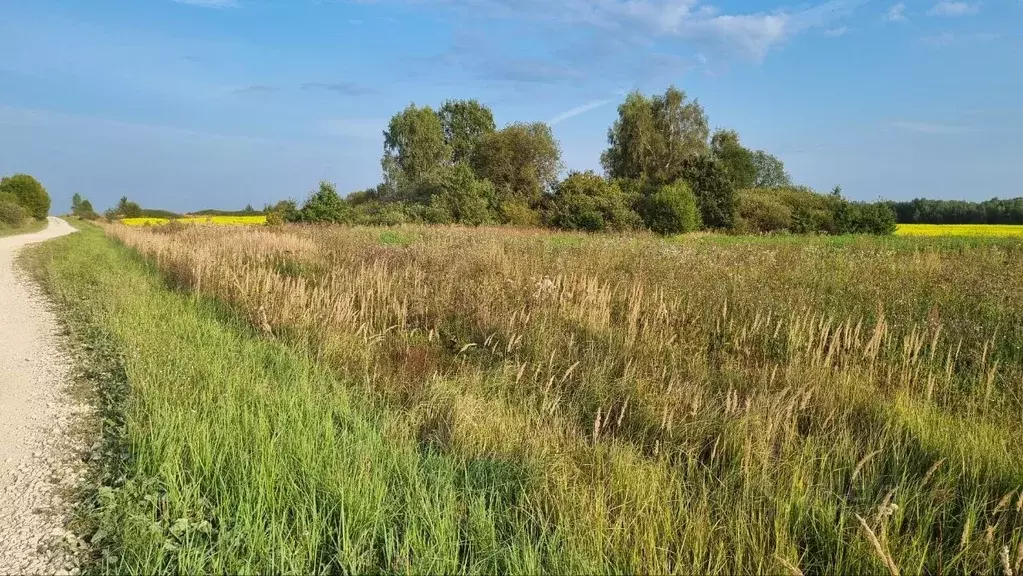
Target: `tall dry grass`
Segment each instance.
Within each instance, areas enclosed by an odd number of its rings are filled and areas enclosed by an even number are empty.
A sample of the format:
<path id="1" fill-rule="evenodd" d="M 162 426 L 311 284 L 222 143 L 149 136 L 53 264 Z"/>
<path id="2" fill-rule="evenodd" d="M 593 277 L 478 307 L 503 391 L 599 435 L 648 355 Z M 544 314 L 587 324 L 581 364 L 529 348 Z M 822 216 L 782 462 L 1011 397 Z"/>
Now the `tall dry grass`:
<path id="1" fill-rule="evenodd" d="M 587 237 L 526 231 L 423 228 L 381 230 L 336 228 L 189 229 L 165 233 L 110 225 L 106 232 L 149 259 L 173 287 L 230 304 L 263 336 L 306 351 L 352 385 L 359 396 L 393 417 L 383 435 L 469 466 L 483 462 L 510 470 L 512 497 L 495 499 L 483 514 L 463 513 L 452 566 L 473 567 L 485 550 L 524 551 L 500 569 L 529 572 L 531 567 L 590 572 L 973 572 L 1006 570 L 1007 552 L 1023 546 L 1023 511 L 1000 502 L 1023 486 L 1023 280 L 1023 246 L 1009 242 L 972 244 L 900 239 L 738 241 L 706 237 L 677 243 L 648 237 Z M 287 545 L 324 546 L 314 540 Z"/>

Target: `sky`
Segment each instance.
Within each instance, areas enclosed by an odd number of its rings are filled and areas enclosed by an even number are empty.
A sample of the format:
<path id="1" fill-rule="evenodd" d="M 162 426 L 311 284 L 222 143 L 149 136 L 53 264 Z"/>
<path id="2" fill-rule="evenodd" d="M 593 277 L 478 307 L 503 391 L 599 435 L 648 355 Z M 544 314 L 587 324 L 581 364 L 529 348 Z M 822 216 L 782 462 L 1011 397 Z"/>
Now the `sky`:
<path id="1" fill-rule="evenodd" d="M 285 198 L 303 199 L 322 179 L 335 182 L 342 193 L 367 188 L 381 181 L 382 132 L 391 116 L 409 104 L 438 106 L 447 98 L 475 98 L 491 107 L 499 126 L 522 120 L 551 123 L 567 170 L 596 170 L 617 106 L 631 89 L 653 95 L 674 84 L 704 105 L 712 128 L 736 129 L 747 147 L 767 150 L 782 159 L 795 181 L 824 191 L 841 184 L 845 195 L 855 200 L 931 198 L 980 199 L 1022 196 L 1023 168 L 1023 0 L 834 0 L 787 3 L 783 0 L 1 0 L 0 5 L 0 175 L 26 171 L 40 179 L 53 196 L 55 213 L 66 208 L 77 191 L 102 210 L 126 195 L 144 206 L 179 211 L 257 206 Z"/>

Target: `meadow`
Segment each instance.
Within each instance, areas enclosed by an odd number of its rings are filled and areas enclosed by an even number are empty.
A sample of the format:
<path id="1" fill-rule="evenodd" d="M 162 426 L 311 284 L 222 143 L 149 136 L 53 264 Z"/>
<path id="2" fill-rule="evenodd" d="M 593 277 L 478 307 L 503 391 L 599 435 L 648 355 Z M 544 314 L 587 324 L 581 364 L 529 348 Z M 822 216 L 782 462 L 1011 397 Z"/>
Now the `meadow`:
<path id="1" fill-rule="evenodd" d="M 1023 243 L 1015 239 L 700 236 L 666 240 L 649 235 L 596 236 L 521 230 L 447 227 L 355 228 L 331 226 L 144 228 L 112 224 L 37 248 L 43 278 L 55 296 L 108 336 L 120 352 L 127 389 L 116 469 L 94 502 L 102 569 L 113 572 L 466 573 L 1014 573 L 1023 566 Z"/>

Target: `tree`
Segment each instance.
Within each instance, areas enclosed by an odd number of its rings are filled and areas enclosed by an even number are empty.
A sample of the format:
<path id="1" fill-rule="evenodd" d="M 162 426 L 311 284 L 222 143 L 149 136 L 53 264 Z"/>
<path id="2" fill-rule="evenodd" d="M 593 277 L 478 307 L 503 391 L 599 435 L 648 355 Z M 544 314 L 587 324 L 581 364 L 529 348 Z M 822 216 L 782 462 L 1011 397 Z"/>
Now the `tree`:
<path id="1" fill-rule="evenodd" d="M 642 222 L 638 215 L 630 209 L 622 192 L 616 183 L 611 182 L 590 171 L 582 173 L 573 172 L 555 188 L 554 192 L 547 200 L 545 219 L 548 224 L 557 228 L 595 232 L 607 230 L 622 231 L 639 227 Z"/>
<path id="2" fill-rule="evenodd" d="M 459 163 L 469 160 L 478 142 L 485 136 L 496 131 L 496 126 L 491 109 L 476 100 L 447 100 L 437 113 L 440 119 L 445 140 L 452 152 L 452 162 Z"/>
<path id="3" fill-rule="evenodd" d="M 738 133 L 733 130 L 717 130 L 711 138 L 711 152 L 723 165 L 734 188 L 739 189 L 744 189 L 752 187 L 756 180 L 757 171 L 754 162 L 754 154 L 740 143 Z"/>
<path id="4" fill-rule="evenodd" d="M 723 165 L 713 157 L 708 155 L 696 155 L 685 159 L 681 167 L 681 178 L 689 184 L 699 203 L 702 221 L 705 226 L 720 229 L 731 228 L 734 224 L 737 201 L 735 190 Z"/>
<path id="5" fill-rule="evenodd" d="M 381 162 L 386 180 L 400 192 L 416 185 L 433 169 L 450 162 L 452 151 L 446 141 L 440 117 L 428 106 L 420 108 L 412 104 L 391 118 L 388 128 L 384 133 L 384 155 Z"/>
<path id="6" fill-rule="evenodd" d="M 311 194 L 298 212 L 296 221 L 314 223 L 350 223 L 352 219 L 352 212 L 350 207 L 342 200 L 333 184 L 322 180 L 317 191 Z"/>
<path id="7" fill-rule="evenodd" d="M 789 187 L 792 186 L 791 177 L 785 170 L 783 162 L 776 157 L 762 150 L 758 150 L 753 153 L 752 158 L 753 164 L 755 168 L 755 178 L 753 187 L 760 188 Z"/>
<path id="8" fill-rule="evenodd" d="M 619 117 L 608 131 L 608 149 L 602 154 L 601 161 L 608 176 L 613 178 L 632 179 L 645 178 L 654 184 L 667 184 L 680 178 L 683 160 L 694 156 L 704 154 L 708 151 L 709 128 L 706 114 L 698 101 L 688 101 L 685 93 L 671 85 L 664 94 L 648 98 L 637 92 L 630 93 L 623 104 L 618 107 Z"/>
<path id="9" fill-rule="evenodd" d="M 118 203 L 112 212 L 114 218 L 110 218 L 110 214 L 108 214 L 108 219 L 125 218 L 139 218 L 143 216 L 143 211 L 140 205 L 135 202 L 129 201 L 127 197 L 121 197 Z"/>
<path id="10" fill-rule="evenodd" d="M 6 193 L 12 195 L 20 206 L 32 217 L 38 220 L 42 220 L 46 218 L 50 209 L 51 201 L 49 194 L 39 181 L 27 174 L 16 174 L 12 176 L 0 179 L 0 194 Z"/>
<path id="11" fill-rule="evenodd" d="M 698 230 L 701 226 L 701 218 L 697 200 L 689 185 L 683 181 L 663 186 L 651 195 L 647 197 L 644 210 L 644 220 L 649 229 L 659 234 L 666 235 L 679 234 Z"/>
<path id="12" fill-rule="evenodd" d="M 85 199 L 79 194 L 75 193 L 72 198 L 72 215 L 82 219 L 93 220 L 97 219 L 99 217 L 89 200 Z"/>
<path id="13" fill-rule="evenodd" d="M 552 188 L 556 182 L 561 166 L 559 145 L 548 125 L 541 122 L 527 124 L 523 123 L 513 124 L 501 130 L 484 136 L 477 145 L 471 159 L 471 165 L 477 176 L 493 183 L 499 203 L 516 201 L 532 207 L 537 206 L 544 193 Z"/>

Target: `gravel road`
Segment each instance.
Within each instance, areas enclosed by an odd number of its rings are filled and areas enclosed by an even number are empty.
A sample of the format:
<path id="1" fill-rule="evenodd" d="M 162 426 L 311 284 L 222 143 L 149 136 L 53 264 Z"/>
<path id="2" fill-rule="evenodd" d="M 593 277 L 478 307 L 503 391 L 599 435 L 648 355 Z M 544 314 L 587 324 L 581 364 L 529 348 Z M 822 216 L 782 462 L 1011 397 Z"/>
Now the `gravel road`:
<path id="1" fill-rule="evenodd" d="M 61 331 L 49 304 L 39 288 L 14 266 L 14 260 L 21 247 L 76 231 L 64 220 L 50 216 L 47 229 L 37 233 L 0 238 L 0 574 L 44 574 L 77 572 L 73 553 L 75 538 L 64 529 L 68 507 L 62 496 L 80 480 L 83 465 L 74 461 L 69 431 L 88 408 L 76 404 L 66 393 L 71 379 L 71 363 Z"/>

